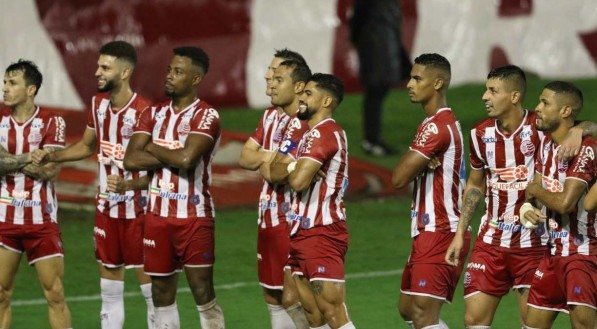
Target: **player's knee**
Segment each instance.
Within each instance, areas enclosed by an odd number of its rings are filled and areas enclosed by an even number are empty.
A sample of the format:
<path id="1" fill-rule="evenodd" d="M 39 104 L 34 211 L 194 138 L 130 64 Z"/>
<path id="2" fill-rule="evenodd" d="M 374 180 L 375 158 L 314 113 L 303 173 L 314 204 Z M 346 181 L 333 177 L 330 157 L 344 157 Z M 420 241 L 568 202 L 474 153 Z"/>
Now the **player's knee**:
<path id="1" fill-rule="evenodd" d="M 594 329 L 595 327 L 595 317 L 594 315 L 591 317 L 588 316 L 584 317 L 571 317 L 571 320 L 572 328 L 583 329 Z"/>
<path id="2" fill-rule="evenodd" d="M 282 296 L 281 301 L 284 308 L 287 309 L 292 307 L 299 303 L 299 297 L 297 292 L 290 289 L 285 289 L 282 294 Z"/>
<path id="3" fill-rule="evenodd" d="M 213 289 L 211 285 L 211 281 L 205 280 L 198 283 L 191 287 L 191 291 L 198 305 L 202 305 L 207 303 L 214 299 L 215 295 Z"/>
<path id="4" fill-rule="evenodd" d="M 411 320 L 410 309 L 410 305 L 398 301 L 397 306 L 398 311 L 400 315 L 402 318 L 403 319 L 408 321 Z"/>
<path id="5" fill-rule="evenodd" d="M 44 294 L 49 306 L 54 307 L 65 304 L 65 299 L 63 287 L 61 282 L 57 280 L 53 285 L 48 287 L 44 287 Z"/>
<path id="6" fill-rule="evenodd" d="M 12 297 L 12 290 L 10 289 L 5 289 L 4 287 L 0 286 L 0 307 L 8 307 L 10 303 L 10 301 Z"/>

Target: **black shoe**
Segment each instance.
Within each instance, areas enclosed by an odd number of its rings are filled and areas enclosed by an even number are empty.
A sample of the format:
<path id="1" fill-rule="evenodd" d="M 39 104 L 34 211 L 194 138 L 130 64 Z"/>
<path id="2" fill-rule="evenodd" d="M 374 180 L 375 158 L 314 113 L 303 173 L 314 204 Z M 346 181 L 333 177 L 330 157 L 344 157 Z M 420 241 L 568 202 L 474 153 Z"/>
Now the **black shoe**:
<path id="1" fill-rule="evenodd" d="M 384 142 L 371 142 L 367 140 L 364 140 L 361 145 L 362 148 L 365 153 L 375 156 L 381 157 L 391 155 L 395 153 L 392 149 L 387 146 Z"/>

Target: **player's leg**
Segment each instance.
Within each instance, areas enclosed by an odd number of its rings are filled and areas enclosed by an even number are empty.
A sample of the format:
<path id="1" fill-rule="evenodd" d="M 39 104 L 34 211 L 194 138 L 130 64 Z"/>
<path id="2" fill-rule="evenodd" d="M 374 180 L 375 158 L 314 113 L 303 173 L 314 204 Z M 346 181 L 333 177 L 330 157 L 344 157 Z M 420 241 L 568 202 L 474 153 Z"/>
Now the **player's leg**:
<path id="1" fill-rule="evenodd" d="M 531 286 L 527 300 L 527 306 L 525 324 L 525 328 L 551 328 L 559 312 L 565 310 L 566 306 L 565 294 L 558 281 L 558 277 L 554 264 L 553 257 L 545 256 L 541 261 L 535 273 Z"/>
<path id="2" fill-rule="evenodd" d="M 0 328 L 11 328 L 11 309 L 10 302 L 14 289 L 14 280 L 20 261 L 22 253 L 15 250 L 10 250 L 4 247 L 0 246 L 0 270 Z"/>
<path id="3" fill-rule="evenodd" d="M 290 317 L 296 328 L 297 329 L 309 329 L 309 323 L 302 305 L 300 301 L 299 295 L 295 281 L 291 273 L 291 269 L 288 267 L 284 269 L 284 286 L 282 296 L 282 303 L 287 313 Z"/>
<path id="4" fill-rule="evenodd" d="M 222 309 L 217 302 L 213 285 L 213 267 L 211 266 L 200 267 L 190 266 L 185 266 L 185 273 L 192 293 L 199 312 L 201 327 L 205 329 L 217 329 L 224 328 L 224 315 Z"/>
<path id="5" fill-rule="evenodd" d="M 572 328 L 579 329 L 592 329 L 597 328 L 597 320 L 596 322 L 597 314 L 597 310 L 591 307 L 582 305 L 569 305 L 570 309 L 570 319 Z"/>
<path id="6" fill-rule="evenodd" d="M 354 328 L 354 326 L 349 319 L 345 303 L 345 282 L 316 279 L 310 282 L 310 286 L 320 311 L 323 315 L 328 325 L 333 329 L 341 328 L 345 329 Z"/>
<path id="7" fill-rule="evenodd" d="M 521 325 L 525 323 L 526 323 L 526 318 L 527 304 L 529 292 L 530 289 L 526 288 L 515 288 L 514 291 L 518 304 Z"/>
<path id="8" fill-rule="evenodd" d="M 60 256 L 39 259 L 33 263 L 37 271 L 38 277 L 48 304 L 50 327 L 57 329 L 71 328 L 71 316 L 65 300 L 63 281 L 64 273 L 64 259 Z"/>
<path id="9" fill-rule="evenodd" d="M 536 329 L 551 329 L 553 324 L 559 312 L 553 310 L 541 309 L 532 306 L 528 306 L 526 313 L 526 319 L 525 328 Z"/>
<path id="10" fill-rule="evenodd" d="M 98 263 L 100 278 L 100 293 L 102 302 L 100 314 L 101 326 L 102 329 L 118 329 L 123 328 L 125 318 L 124 305 L 124 267 L 108 267 Z"/>
<path id="11" fill-rule="evenodd" d="M 176 301 L 176 297 L 178 274 L 174 273 L 169 275 L 151 276 L 151 288 L 153 303 L 155 307 L 155 324 L 156 328 L 167 328 L 176 329 L 180 328 L 180 321 Z"/>
<path id="12" fill-rule="evenodd" d="M 132 268 L 134 269 L 136 278 L 139 283 L 141 292 L 146 303 L 147 309 L 147 324 L 149 329 L 153 329 L 155 325 L 155 313 L 152 299 L 151 288 L 151 278 L 144 272 L 143 263 L 143 227 L 145 220 L 145 215 L 141 214 L 137 218 L 124 220 L 124 229 L 121 233 L 120 238 L 122 247 L 121 247 L 125 265 L 127 269 Z"/>
<path id="13" fill-rule="evenodd" d="M 143 267 L 135 267 L 134 269 L 137 279 L 139 283 L 141 292 L 143 296 L 147 306 L 147 323 L 149 329 L 153 329 L 155 326 L 155 311 L 153 303 L 151 289 L 152 291 L 151 284 L 151 279 L 144 271 Z"/>
<path id="14" fill-rule="evenodd" d="M 464 321 L 466 327 L 479 326 L 491 326 L 495 313 L 500 302 L 501 298 L 478 291 L 471 295 L 466 296 L 465 301 L 465 316 Z"/>
<path id="15" fill-rule="evenodd" d="M 271 327 L 273 329 L 294 329 L 295 327 L 291 319 L 282 305 L 282 289 L 271 289 L 264 287 L 262 287 L 263 296 L 269 312 Z"/>
<path id="16" fill-rule="evenodd" d="M 313 328 L 323 327 L 326 323 L 325 319 L 323 315 L 320 311 L 318 307 L 317 302 L 314 295 L 310 285 L 309 280 L 302 275 L 295 274 L 293 276 L 299 297 L 302 306 L 309 324 Z"/>

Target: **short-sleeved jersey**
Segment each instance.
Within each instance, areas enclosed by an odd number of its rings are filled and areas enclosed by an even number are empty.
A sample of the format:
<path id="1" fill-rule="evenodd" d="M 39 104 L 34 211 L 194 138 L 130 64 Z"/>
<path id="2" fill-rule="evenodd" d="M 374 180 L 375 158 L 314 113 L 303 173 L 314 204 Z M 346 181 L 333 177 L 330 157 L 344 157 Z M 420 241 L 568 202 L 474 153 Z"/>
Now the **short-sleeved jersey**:
<path id="1" fill-rule="evenodd" d="M 20 170 L 4 175 L 0 182 L 0 221 L 17 225 L 28 224 L 41 224 L 45 222 L 57 222 L 57 201 L 53 182 L 38 180 L 25 175 Z M 64 148 L 65 142 L 65 122 L 62 117 L 48 113 L 38 107 L 30 119 L 23 123 L 18 123 L 14 120 L 9 112 L 3 113 L 0 119 L 0 145 L 11 154 L 16 155 L 32 152 L 37 149 L 52 147 L 53 148 Z"/>
<path id="2" fill-rule="evenodd" d="M 289 218 L 300 223 L 300 229 L 307 229 L 319 226 L 323 226 L 346 220 L 345 208 L 343 198 L 345 192 L 348 185 L 348 154 L 346 132 L 333 119 L 329 118 L 320 122 L 304 134 L 298 146 L 297 159 L 306 158 L 321 164 L 321 170 L 325 173 L 326 177 L 311 184 L 309 188 L 303 191 L 296 192 L 292 207 L 293 213 Z"/>
<path id="3" fill-rule="evenodd" d="M 497 120 L 491 118 L 483 120 L 472 129 L 470 135 L 470 164 L 473 170 L 484 170 L 486 185 L 486 211 L 481 220 L 479 231 L 479 241 L 492 245 L 515 249 L 534 247 L 541 248 L 547 244 L 548 239 L 545 224 L 533 230 L 527 229 L 519 222 L 519 209 L 525 201 L 525 191 L 526 187 L 533 177 L 535 155 L 538 150 L 541 138 L 545 135 L 536 129 L 536 113 L 525 110 L 523 120 L 519 127 L 511 134 L 507 135 L 500 131 Z"/>
<path id="4" fill-rule="evenodd" d="M 211 182 L 211 164 L 220 140 L 220 124 L 218 112 L 206 102 L 197 99 L 186 108 L 176 113 L 169 102 L 147 108 L 143 112 L 134 133 L 143 133 L 151 136 L 153 143 L 169 149 L 176 149 L 183 148 L 189 134 L 200 134 L 213 140 L 213 146 L 203 154 L 195 167 L 188 170 L 167 166 L 155 170 L 152 176 L 150 186 L 150 209 L 156 216 L 182 218 L 212 218 L 216 215 L 214 205 L 209 189 Z"/>
<path id="5" fill-rule="evenodd" d="M 143 110 L 150 105 L 149 101 L 135 93 L 126 105 L 116 111 L 111 107 L 109 94 L 98 94 L 92 98 L 92 109 L 88 116 L 87 129 L 94 129 L 99 148 L 98 160 L 99 164 L 99 184 L 96 198 L 98 211 L 112 218 L 123 218 L 132 219 L 145 212 L 148 194 L 146 190 L 127 191 L 123 194 L 116 193 L 107 191 L 107 175 L 118 175 L 127 180 L 136 179 L 146 175 L 146 171 L 128 171 L 124 169 L 123 164 L 124 154 L 136 124 Z"/>
<path id="6" fill-rule="evenodd" d="M 291 117 L 276 107 L 269 107 L 265 112 L 252 136 L 250 138 L 259 145 L 263 150 L 270 151 L 274 151 L 278 150 L 296 159 L 297 147 L 303 135 L 308 129 L 307 123 L 295 117 Z M 290 188 L 287 184 L 272 184 L 264 180 L 260 195 L 258 211 L 259 213 L 258 222 L 259 228 L 267 228 L 274 227 L 287 220 L 287 213 L 291 210 L 292 196 L 292 192 Z"/>
<path id="7" fill-rule="evenodd" d="M 565 180 L 572 179 L 581 181 L 586 185 L 584 193 L 578 202 L 574 211 L 566 215 L 562 215 L 543 206 L 542 212 L 546 215 L 549 233 L 551 254 L 557 256 L 568 256 L 576 254 L 591 255 L 597 255 L 597 228 L 595 212 L 589 213 L 584 209 L 583 204 L 587 191 L 595 182 L 595 154 L 597 147 L 597 140 L 591 137 L 583 138 L 580 153 L 569 161 L 561 161 L 556 158 L 559 145 L 547 136 L 542 139 L 536 159 L 536 172 L 542 175 L 542 185 L 547 191 L 556 193 L 564 190 Z"/>
<path id="8" fill-rule="evenodd" d="M 419 126 L 415 137 L 410 146 L 410 150 L 416 152 L 429 159 L 436 157 L 442 164 L 434 170 L 426 170 L 414 180 L 413 199 L 411 207 L 411 236 L 413 237 L 424 231 L 437 232 L 455 232 L 460 214 L 460 206 L 464 184 L 463 141 L 460 125 L 450 108 L 442 108 L 434 115 L 425 119 Z"/>

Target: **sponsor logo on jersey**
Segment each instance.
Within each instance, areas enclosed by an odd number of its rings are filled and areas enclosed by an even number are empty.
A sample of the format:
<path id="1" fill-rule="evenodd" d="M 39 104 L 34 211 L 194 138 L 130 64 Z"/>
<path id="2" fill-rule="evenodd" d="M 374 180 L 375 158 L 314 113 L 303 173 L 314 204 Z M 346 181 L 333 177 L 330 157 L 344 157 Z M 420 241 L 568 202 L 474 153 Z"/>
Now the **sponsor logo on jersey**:
<path id="1" fill-rule="evenodd" d="M 204 111 L 206 112 L 204 115 L 198 127 L 201 130 L 208 130 L 216 119 L 220 117 L 218 113 L 215 109 L 211 108 Z"/>
<path id="2" fill-rule="evenodd" d="M 579 159 L 576 164 L 573 170 L 574 172 L 579 173 L 587 173 L 590 167 L 590 164 L 594 162 L 595 156 L 594 151 L 591 147 L 587 146 L 583 146 L 580 152 L 578 157 Z"/>
<path id="3" fill-rule="evenodd" d="M 510 214 L 504 214 L 500 216 L 499 215 L 499 219 L 505 222 L 515 222 L 519 220 L 519 216 L 518 215 Z"/>
<path id="4" fill-rule="evenodd" d="M 103 200 L 117 202 L 125 202 L 133 200 L 134 196 L 132 195 L 127 195 L 119 194 L 111 192 L 101 192 L 103 193 L 99 193 L 99 198 Z"/>
<path id="5" fill-rule="evenodd" d="M 45 125 L 42 119 L 40 118 L 34 118 L 31 124 L 31 129 L 43 129 Z"/>
<path id="6" fill-rule="evenodd" d="M 29 191 L 23 191 L 13 190 L 12 193 L 12 197 L 19 199 L 25 199 L 29 197 L 30 193 Z"/>
<path id="7" fill-rule="evenodd" d="M 415 141 L 415 145 L 419 147 L 423 147 L 427 142 L 429 138 L 433 135 L 437 135 L 439 132 L 437 125 L 433 122 L 430 122 L 423 127 L 420 133 L 416 136 Z"/>
<path id="8" fill-rule="evenodd" d="M 564 239 L 568 237 L 569 233 L 568 231 L 553 231 L 549 232 L 550 239 Z"/>
<path id="9" fill-rule="evenodd" d="M 482 142 L 487 144 L 488 143 L 496 143 L 497 141 L 498 140 L 494 137 L 482 137 Z"/>

